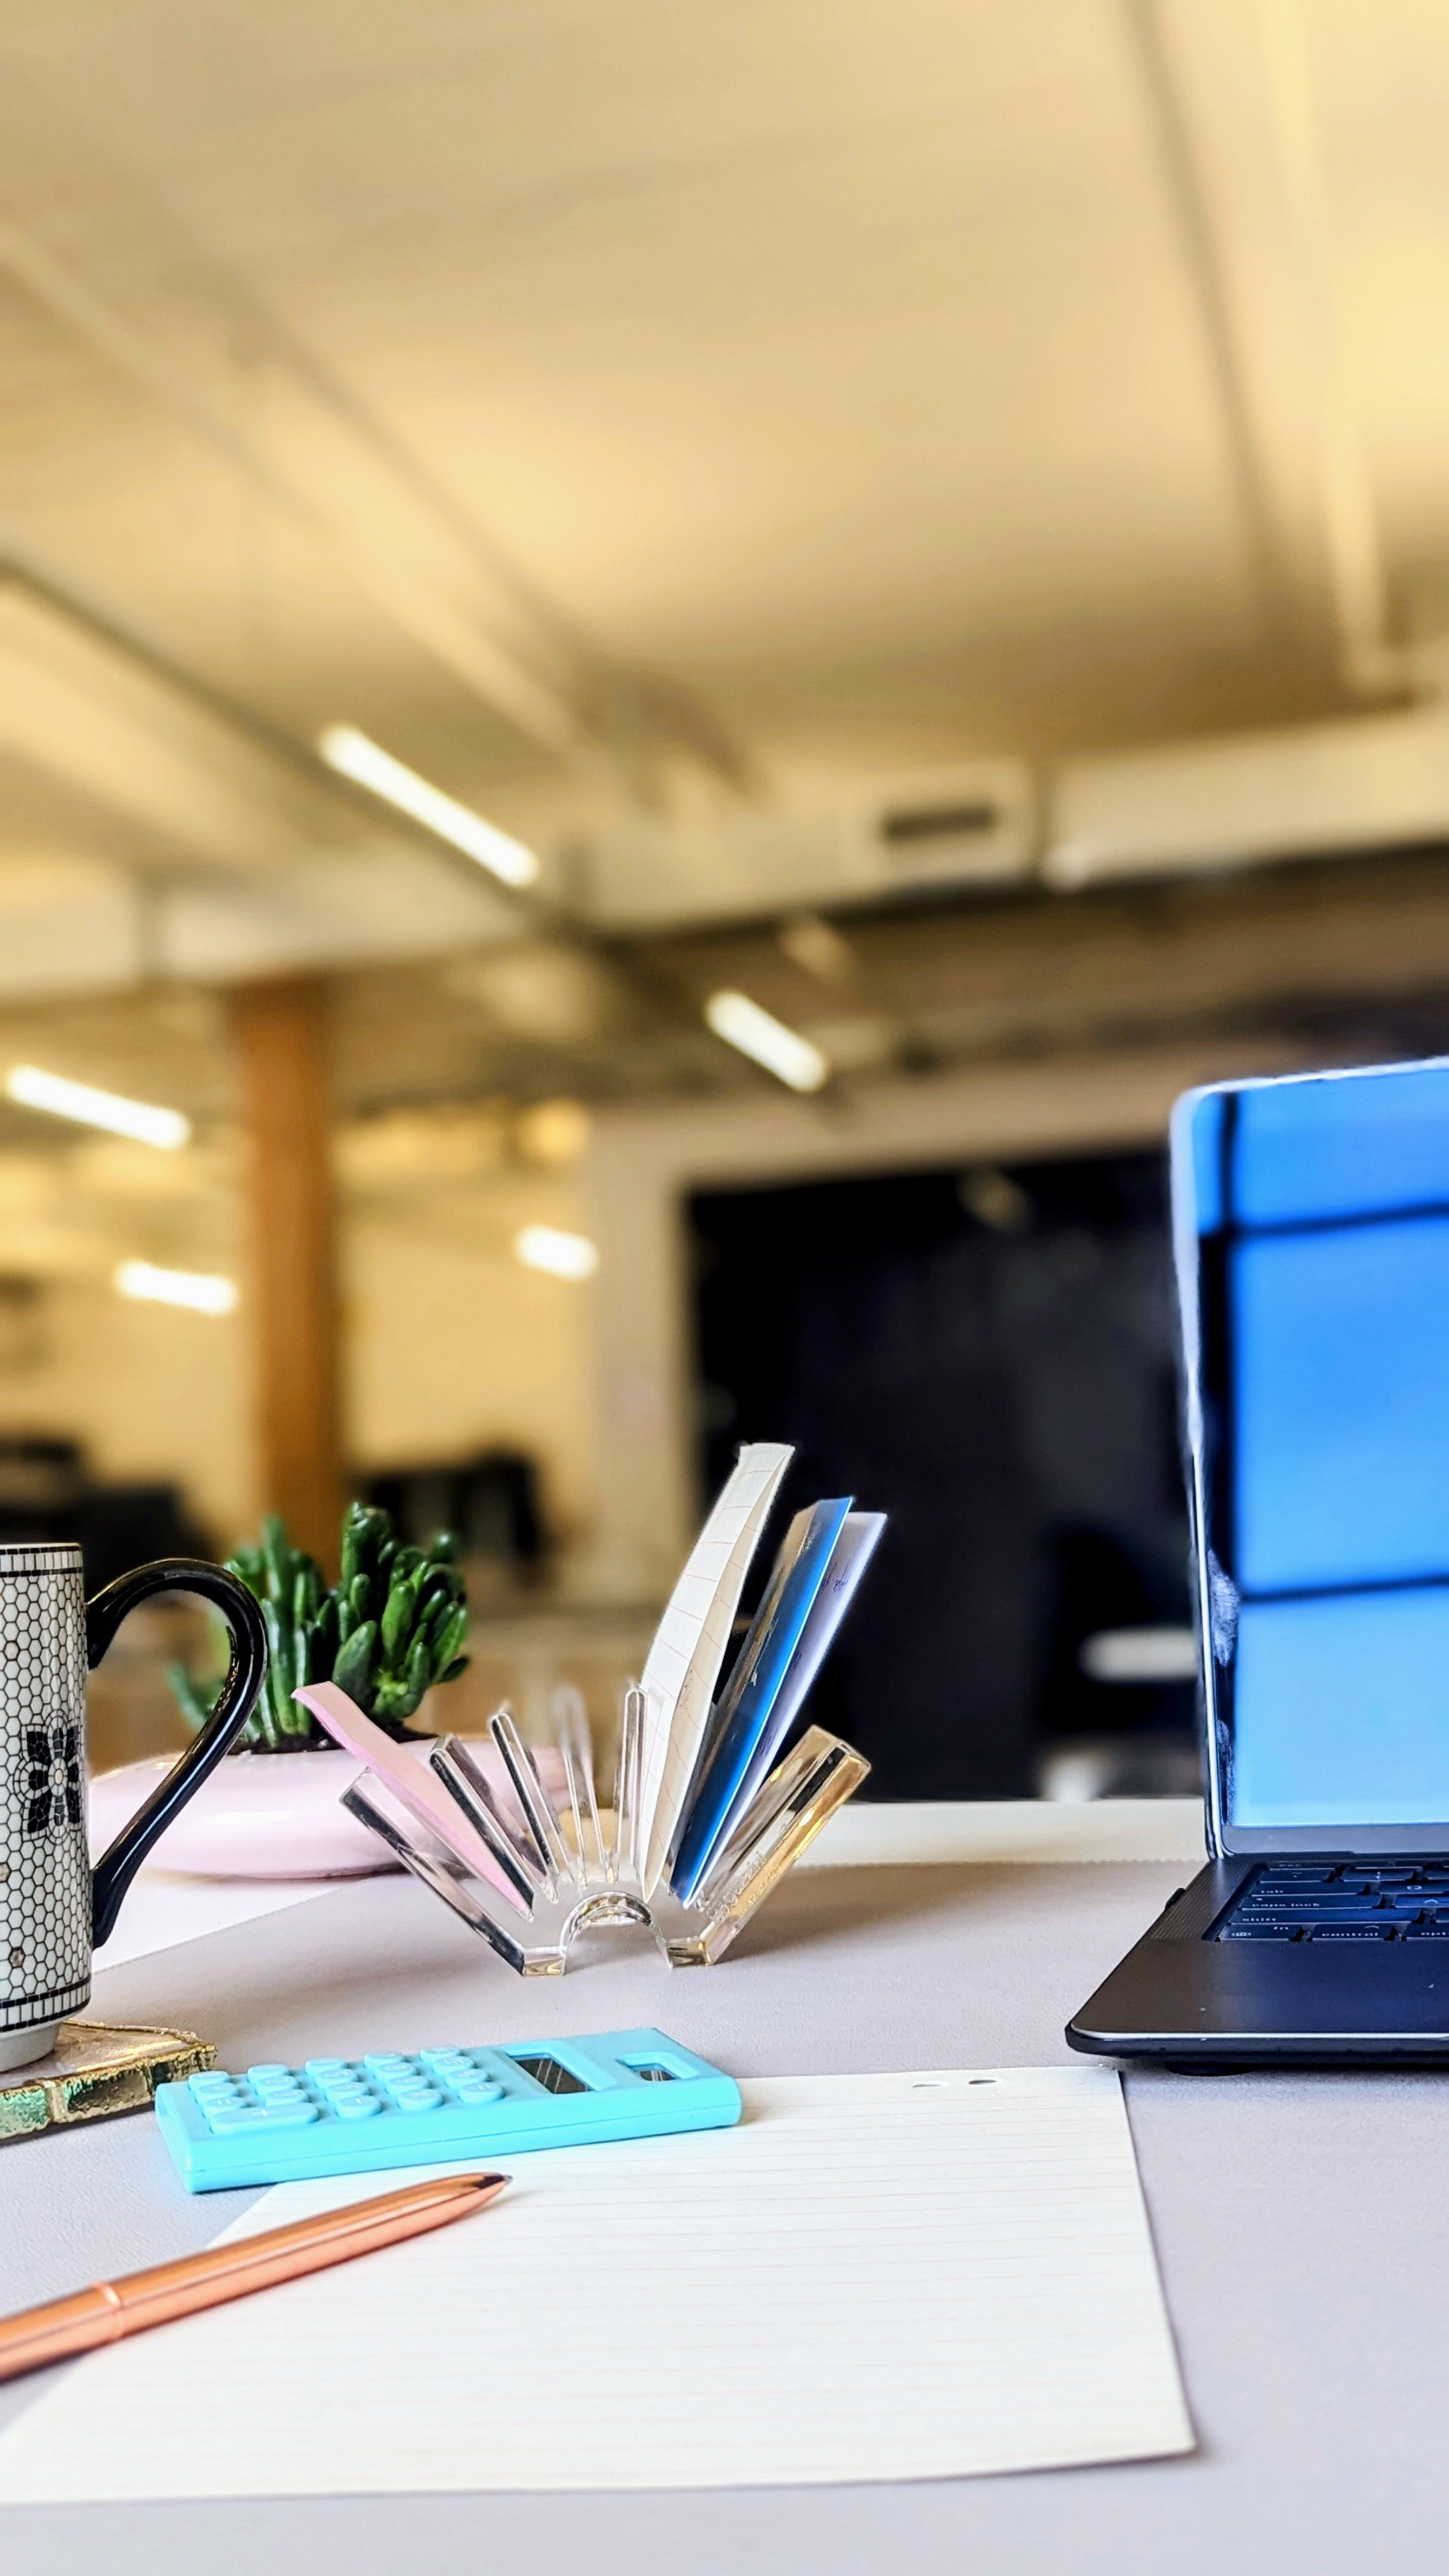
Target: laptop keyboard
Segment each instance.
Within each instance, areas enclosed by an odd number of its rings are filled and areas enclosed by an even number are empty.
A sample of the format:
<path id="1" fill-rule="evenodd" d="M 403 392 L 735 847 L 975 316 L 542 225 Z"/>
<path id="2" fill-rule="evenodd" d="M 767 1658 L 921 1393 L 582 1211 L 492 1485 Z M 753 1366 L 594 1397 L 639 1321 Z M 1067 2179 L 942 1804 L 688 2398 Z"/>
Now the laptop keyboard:
<path id="1" fill-rule="evenodd" d="M 1326 1865 L 1262 1864 L 1207 1936 L 1216 1939 L 1325 1944 L 1401 1941 L 1449 1941 L 1449 1854 L 1426 1859 Z"/>

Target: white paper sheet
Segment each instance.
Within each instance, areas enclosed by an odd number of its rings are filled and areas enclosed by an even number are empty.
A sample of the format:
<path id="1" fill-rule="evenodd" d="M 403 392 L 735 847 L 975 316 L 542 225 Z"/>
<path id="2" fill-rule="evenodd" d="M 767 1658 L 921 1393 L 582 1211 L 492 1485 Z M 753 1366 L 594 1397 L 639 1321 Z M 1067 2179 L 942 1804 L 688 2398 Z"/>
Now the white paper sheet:
<path id="1" fill-rule="evenodd" d="M 745 1446 L 693 1549 L 660 1622 L 641 1676 L 647 1704 L 641 1756 L 637 1847 L 643 1857 L 643 1889 L 650 1894 L 663 1871 L 703 1741 L 713 1695 L 746 1574 L 768 1512 L 794 1451 L 786 1444 L 758 1443 Z"/>
<path id="2" fill-rule="evenodd" d="M 454 2227 L 134 2339 L 76 2366 L 0 2437 L 0 2503 L 347 2493 L 715 2487 L 920 2479 L 1164 2455 L 1193 2447 L 1116 2073 L 1095 2068 L 751 2080 L 740 2129 L 518 2157 L 503 2200 Z M 394 2174 L 274 2189 L 227 2235 L 245 2235 L 398 2183 Z"/>
<path id="3" fill-rule="evenodd" d="M 236 1926 L 328 1893 L 339 1882 L 322 1879 L 291 1881 L 210 1880 L 144 1866 L 129 1889 L 116 1931 L 95 1956 L 96 1976 L 166 1948 Z"/>

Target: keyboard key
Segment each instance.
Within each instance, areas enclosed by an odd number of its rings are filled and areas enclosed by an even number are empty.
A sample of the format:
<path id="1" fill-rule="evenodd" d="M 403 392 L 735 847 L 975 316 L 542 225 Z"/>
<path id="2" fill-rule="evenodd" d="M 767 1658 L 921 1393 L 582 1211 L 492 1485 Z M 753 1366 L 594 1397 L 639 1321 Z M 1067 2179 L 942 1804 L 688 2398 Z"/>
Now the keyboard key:
<path id="1" fill-rule="evenodd" d="M 1266 1916 L 1246 1916 L 1239 1914 L 1228 1918 L 1222 1929 L 1232 1928 L 1236 1932 L 1244 1934 L 1273 1931 L 1285 1933 L 1306 1932 L 1313 1927 L 1290 1917 Z"/>
<path id="2" fill-rule="evenodd" d="M 1267 1917 L 1311 1924 L 1371 1923 L 1384 1921 L 1385 1917 L 1378 1905 L 1361 1902 L 1351 1907 L 1340 1907 L 1313 1912 L 1284 1904 L 1240 1909 L 1237 1919 L 1250 1920 Z"/>

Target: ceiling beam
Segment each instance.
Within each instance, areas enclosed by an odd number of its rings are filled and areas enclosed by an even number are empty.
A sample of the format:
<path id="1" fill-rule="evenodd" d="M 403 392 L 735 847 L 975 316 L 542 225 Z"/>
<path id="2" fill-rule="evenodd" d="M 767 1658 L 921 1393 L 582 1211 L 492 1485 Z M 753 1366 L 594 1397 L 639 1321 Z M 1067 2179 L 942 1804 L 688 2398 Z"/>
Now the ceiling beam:
<path id="1" fill-rule="evenodd" d="M 1216 401 L 1226 462 L 1260 612 L 1270 636 L 1292 623 L 1292 584 L 1258 440 L 1209 203 L 1175 67 L 1168 50 L 1158 0 L 1125 0 L 1126 18 L 1176 224 L 1183 267 L 1195 310 Z"/>
<path id="2" fill-rule="evenodd" d="M 1160 153 L 1215 396 L 1229 472 L 1254 585 L 1270 638 L 1285 641 L 1304 626 L 1304 588 L 1321 592 L 1314 619 L 1330 628 L 1328 639 L 1344 688 L 1365 699 L 1401 696 L 1425 686 L 1428 670 L 1396 636 L 1377 500 L 1344 355 L 1333 232 L 1308 34 L 1300 0 L 1254 0 L 1241 28 L 1218 13 L 1175 13 L 1169 0 L 1123 0 L 1125 20 Z M 1225 206 L 1215 202 L 1194 126 L 1203 109 L 1201 61 L 1190 49 L 1203 42 L 1227 46 L 1237 62 L 1237 80 L 1259 110 L 1272 165 L 1265 201 L 1275 207 L 1277 240 L 1258 246 L 1285 279 L 1284 323 L 1292 408 L 1302 416 L 1304 478 L 1314 494 L 1313 553 L 1319 572 L 1295 581 L 1283 491 L 1275 495 L 1266 434 L 1271 416 L 1261 365 L 1249 365 L 1242 280 L 1231 279 Z M 1175 44 L 1167 22 L 1177 16 Z"/>
<path id="3" fill-rule="evenodd" d="M 736 791 L 747 783 L 747 763 L 707 712 L 677 691 L 588 647 L 436 489 L 414 458 L 285 334 L 250 294 L 213 273 L 213 291 L 271 367 L 269 418 L 246 429 L 175 363 L 165 347 L 22 228 L 0 226 L 0 268 L 56 321 L 180 421 L 270 504 L 318 537 L 348 580 L 467 692 L 550 758 L 589 770 L 605 762 L 634 781 L 649 762 L 688 762 Z"/>

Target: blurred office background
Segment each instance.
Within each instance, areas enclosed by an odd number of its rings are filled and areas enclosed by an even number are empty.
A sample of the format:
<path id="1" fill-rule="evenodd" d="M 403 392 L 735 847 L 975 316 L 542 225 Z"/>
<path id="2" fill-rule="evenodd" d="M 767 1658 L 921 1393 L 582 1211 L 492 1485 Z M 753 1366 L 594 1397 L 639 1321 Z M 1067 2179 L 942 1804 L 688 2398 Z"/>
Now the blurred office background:
<path id="1" fill-rule="evenodd" d="M 10 1 L 0 46 L 0 1534 L 76 1533 L 95 1581 L 159 1551 L 231 1548 L 270 1506 L 324 1552 L 349 1491 L 464 1533 L 476 1610 L 470 1715 L 506 1690 L 529 1716 L 566 1677 L 606 1716 L 739 1438 L 793 1438 L 796 1496 L 851 1489 L 892 1526 L 819 1705 L 873 1756 L 881 1796 L 1085 1796 L 1196 1779 L 1163 1146 L 1169 1101 L 1193 1079 L 1449 1047 L 1449 15 L 1428 0 L 728 0 Z M 176 1733 L 160 1671 L 184 1612 L 135 1621 L 96 1689 L 96 1754 L 122 1760 Z"/>

